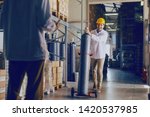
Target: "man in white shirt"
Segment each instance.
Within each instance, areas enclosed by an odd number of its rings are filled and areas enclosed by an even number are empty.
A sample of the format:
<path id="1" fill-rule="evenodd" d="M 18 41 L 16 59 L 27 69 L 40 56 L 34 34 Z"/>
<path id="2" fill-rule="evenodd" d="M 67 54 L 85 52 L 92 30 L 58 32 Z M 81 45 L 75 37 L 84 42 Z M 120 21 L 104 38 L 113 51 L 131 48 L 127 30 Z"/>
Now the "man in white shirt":
<path id="1" fill-rule="evenodd" d="M 106 51 L 106 43 L 108 36 L 108 32 L 103 29 L 105 25 L 105 21 L 104 18 L 99 18 L 96 23 L 97 25 L 97 29 L 94 30 L 90 32 L 89 31 L 87 28 L 85 31 L 87 33 L 91 36 L 91 48 L 90 46 L 91 52 L 91 56 L 92 54 L 91 59 L 92 57 L 91 61 L 93 74 L 94 85 L 94 89 L 95 88 L 99 91 L 97 92 L 101 92 L 103 77 L 103 69 L 105 57 Z"/>

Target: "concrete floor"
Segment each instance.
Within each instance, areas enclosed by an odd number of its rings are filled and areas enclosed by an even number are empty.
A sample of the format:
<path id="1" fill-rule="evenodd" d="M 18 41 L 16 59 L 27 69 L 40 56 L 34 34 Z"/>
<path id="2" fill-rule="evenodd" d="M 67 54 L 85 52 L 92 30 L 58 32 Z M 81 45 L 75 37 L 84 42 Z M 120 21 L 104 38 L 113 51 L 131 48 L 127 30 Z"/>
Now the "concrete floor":
<path id="1" fill-rule="evenodd" d="M 75 87 L 75 83 L 69 83 L 68 82 L 67 87 L 63 87 L 57 90 L 53 93 L 48 94 L 50 95 L 45 95 L 44 98 L 44 100 L 148 100 L 148 86 L 145 84 L 143 82 L 140 78 L 133 74 L 128 72 L 126 72 L 119 70 L 113 69 L 109 69 L 108 71 L 107 78 L 104 79 L 103 85 L 103 89 L 101 93 L 100 94 L 99 93 L 97 98 L 94 98 L 94 94 L 93 93 L 93 97 L 79 97 L 75 96 L 74 98 L 71 98 L 71 87 Z M 92 89 L 93 82 L 91 80 L 89 83 L 89 90 Z"/>

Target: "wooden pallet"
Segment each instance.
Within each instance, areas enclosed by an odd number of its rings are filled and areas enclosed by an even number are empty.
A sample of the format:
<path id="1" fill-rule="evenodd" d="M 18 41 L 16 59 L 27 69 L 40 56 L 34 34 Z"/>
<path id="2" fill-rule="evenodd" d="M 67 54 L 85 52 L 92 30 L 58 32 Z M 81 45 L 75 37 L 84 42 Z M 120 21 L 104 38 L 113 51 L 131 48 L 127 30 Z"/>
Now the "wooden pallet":
<path id="1" fill-rule="evenodd" d="M 58 15 L 57 11 L 52 11 L 52 15 L 58 17 Z"/>
<path id="2" fill-rule="evenodd" d="M 64 16 L 64 21 L 67 22 L 68 20 L 67 16 Z"/>
<path id="3" fill-rule="evenodd" d="M 58 14 L 58 18 L 62 20 L 67 22 L 67 18 L 68 20 L 67 16 L 66 16 L 63 14 L 59 12 Z"/>
<path id="4" fill-rule="evenodd" d="M 62 84 L 58 84 L 54 86 L 54 89 L 57 90 L 61 88 L 62 88 Z"/>

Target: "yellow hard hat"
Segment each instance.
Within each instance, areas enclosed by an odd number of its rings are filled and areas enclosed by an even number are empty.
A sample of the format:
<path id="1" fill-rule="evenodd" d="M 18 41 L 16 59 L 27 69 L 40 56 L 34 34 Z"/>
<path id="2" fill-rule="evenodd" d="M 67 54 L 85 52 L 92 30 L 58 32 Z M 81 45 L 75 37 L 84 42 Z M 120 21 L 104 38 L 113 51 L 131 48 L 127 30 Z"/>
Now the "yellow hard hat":
<path id="1" fill-rule="evenodd" d="M 105 24 L 105 19 L 103 18 L 98 18 L 96 22 L 98 24 Z"/>

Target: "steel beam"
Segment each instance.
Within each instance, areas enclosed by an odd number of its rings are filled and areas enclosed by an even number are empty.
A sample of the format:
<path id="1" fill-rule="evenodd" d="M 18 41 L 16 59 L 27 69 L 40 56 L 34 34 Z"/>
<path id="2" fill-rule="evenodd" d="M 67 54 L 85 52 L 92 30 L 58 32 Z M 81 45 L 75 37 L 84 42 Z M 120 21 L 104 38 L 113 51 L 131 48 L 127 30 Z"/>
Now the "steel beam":
<path id="1" fill-rule="evenodd" d="M 89 0 L 89 4 L 94 4 L 107 3 L 115 3 L 120 2 L 118 3 L 125 2 L 141 2 L 143 0 Z"/>

